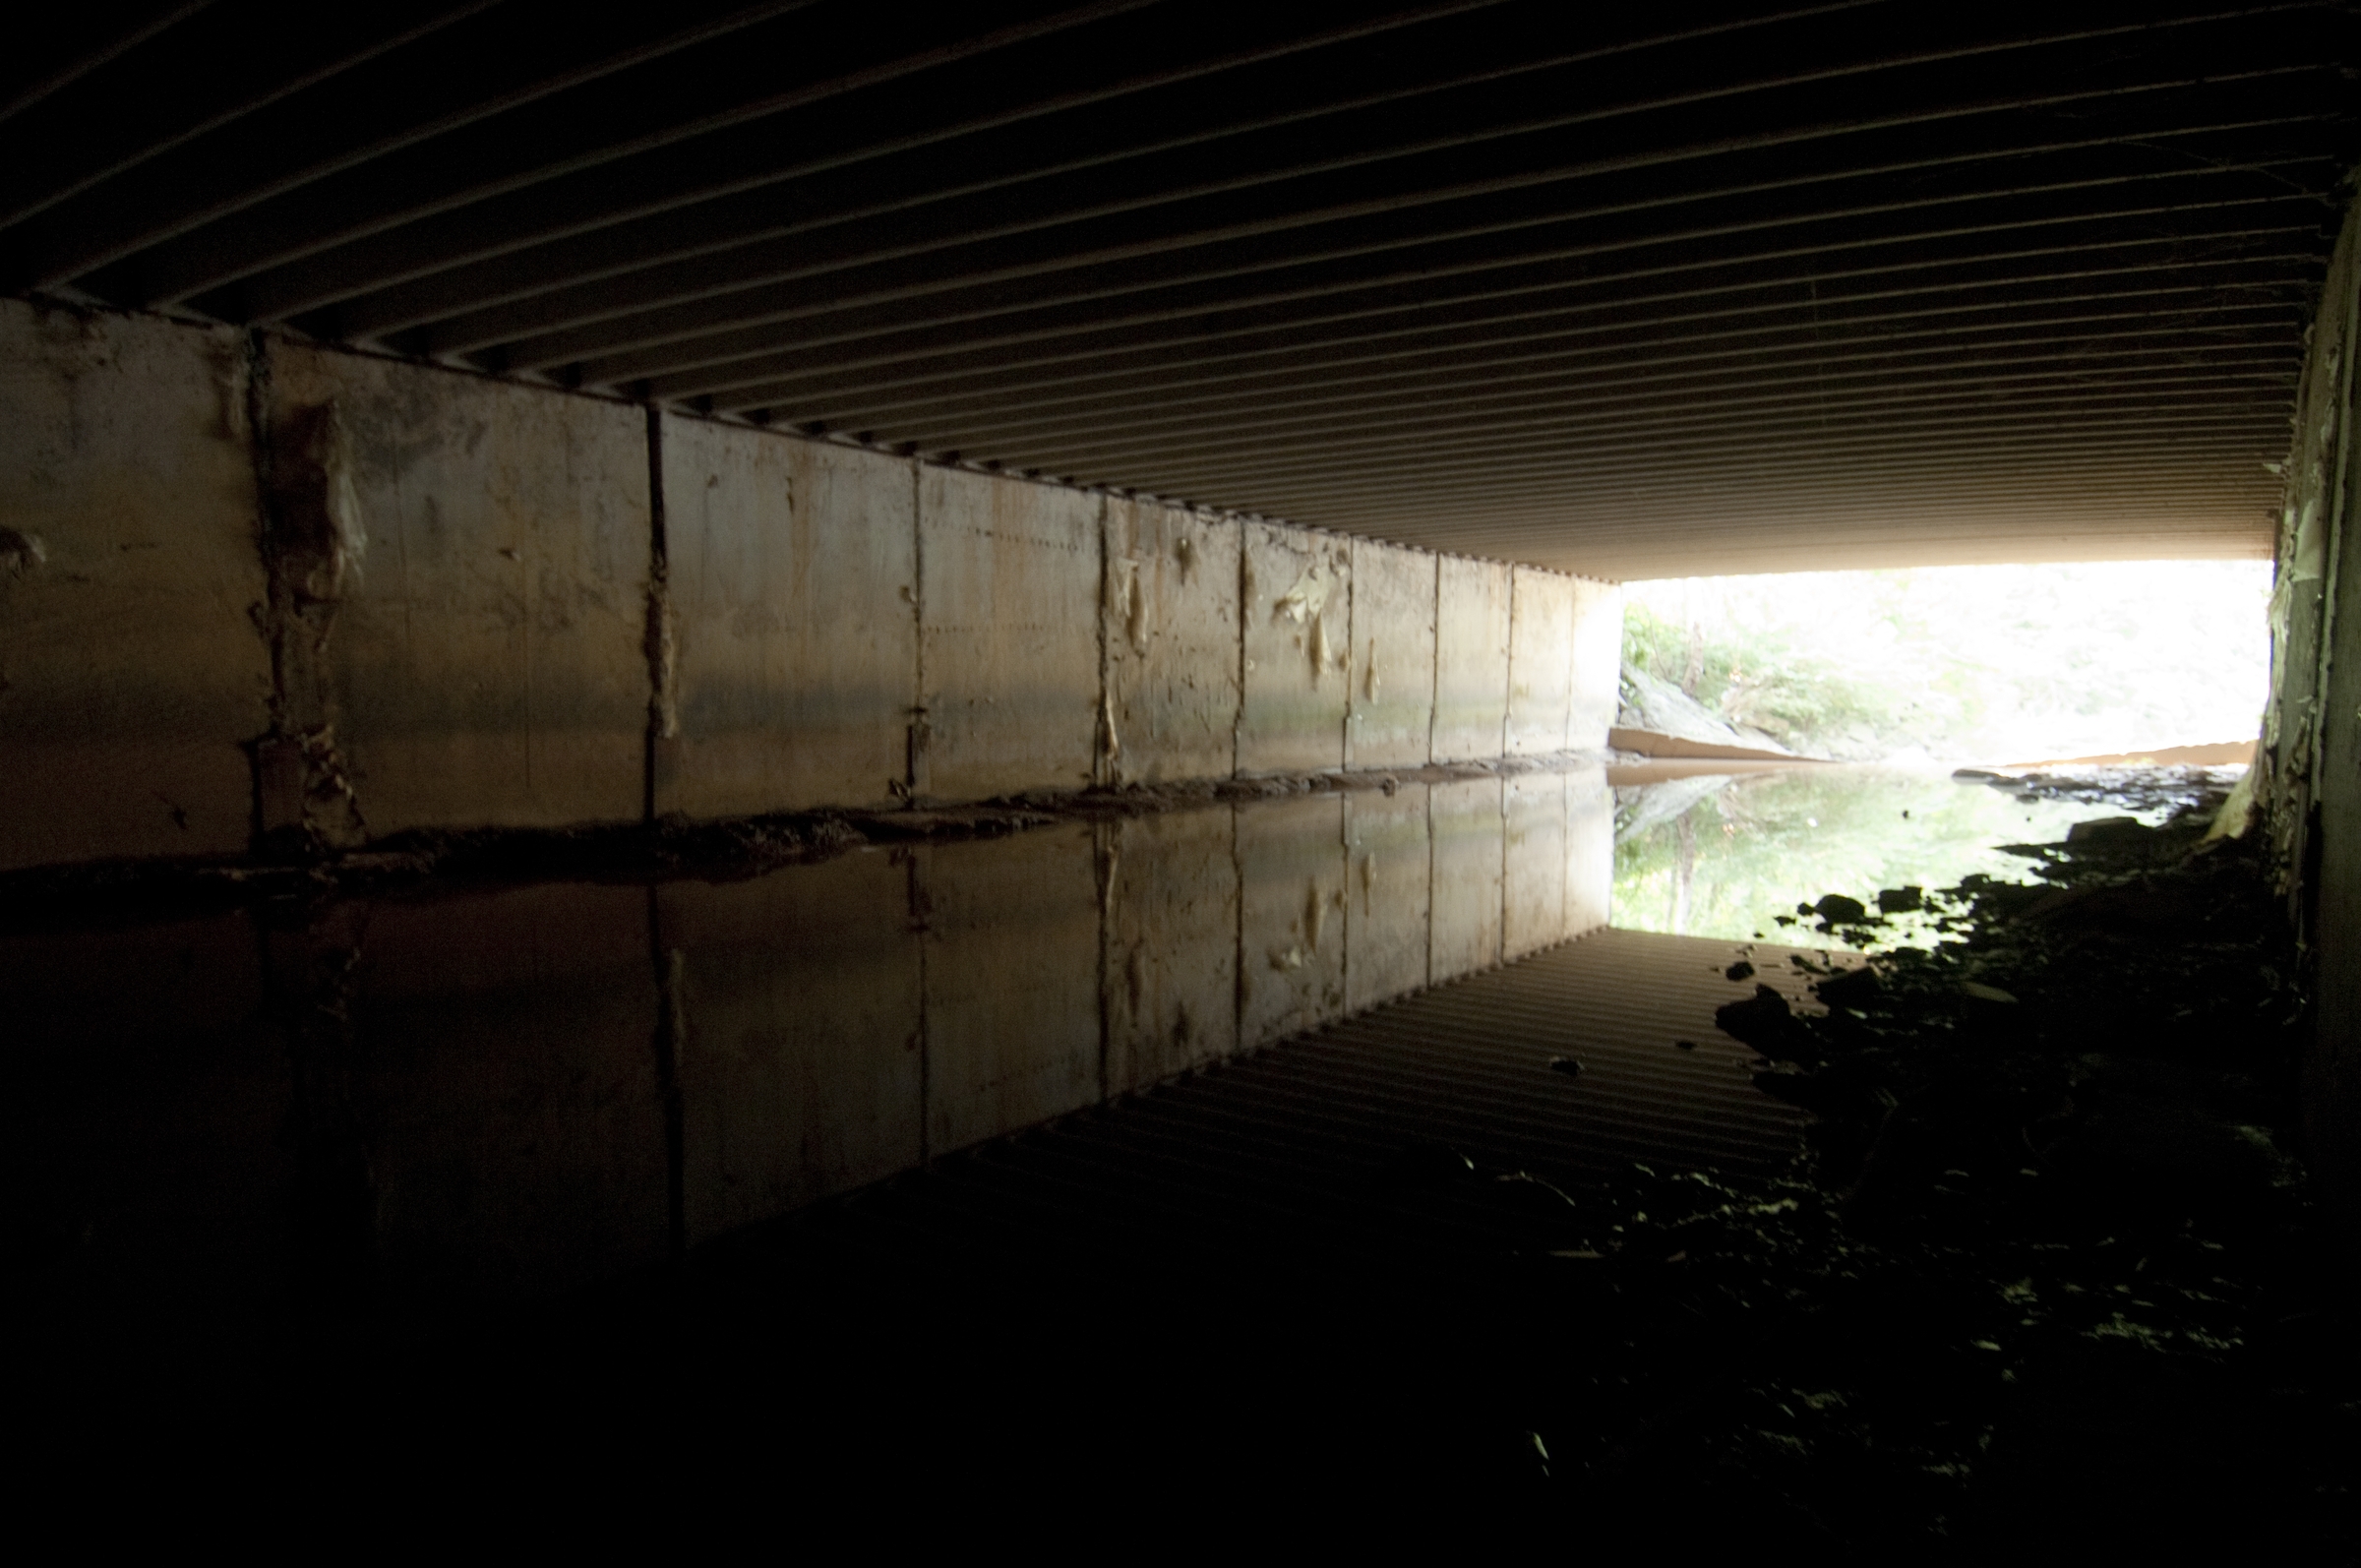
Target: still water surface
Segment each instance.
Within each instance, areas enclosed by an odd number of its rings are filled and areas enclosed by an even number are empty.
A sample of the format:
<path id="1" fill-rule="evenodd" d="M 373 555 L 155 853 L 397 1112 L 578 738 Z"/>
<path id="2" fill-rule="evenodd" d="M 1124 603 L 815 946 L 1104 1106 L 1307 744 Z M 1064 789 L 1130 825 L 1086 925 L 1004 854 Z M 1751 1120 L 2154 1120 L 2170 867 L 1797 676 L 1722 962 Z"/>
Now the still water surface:
<path id="1" fill-rule="evenodd" d="M 1930 889 L 1954 886 L 1972 874 L 2007 881 L 2028 879 L 2028 861 L 2002 846 L 2061 841 L 2076 821 L 2126 814 L 2153 824 L 2172 809 L 2026 796 L 2009 788 L 1954 779 L 1948 771 L 1855 766 L 1793 767 L 1742 776 L 1700 774 L 1618 787 L 1612 922 L 1617 928 L 1742 939 L 1763 935 L 1811 940 L 1775 921 L 1829 892 L 1873 902 L 1877 890 L 1915 884 Z"/>
<path id="2" fill-rule="evenodd" d="M 356 1293 L 379 1304 L 531 1299 L 611 1278 L 826 1198 L 1573 938 L 1604 925 L 1745 939 L 1800 898 L 2022 869 L 1997 843 L 2057 837 L 2091 807 L 2028 802 L 1937 777 L 1838 768 L 1614 788 L 1598 767 L 1240 804 L 1039 829 L 996 840 L 876 848 L 743 879 L 446 887 L 407 896 L 281 902 L 196 918 L 0 933 L 7 1236 L 35 1308 L 67 1316 L 142 1302 L 232 1310 Z"/>

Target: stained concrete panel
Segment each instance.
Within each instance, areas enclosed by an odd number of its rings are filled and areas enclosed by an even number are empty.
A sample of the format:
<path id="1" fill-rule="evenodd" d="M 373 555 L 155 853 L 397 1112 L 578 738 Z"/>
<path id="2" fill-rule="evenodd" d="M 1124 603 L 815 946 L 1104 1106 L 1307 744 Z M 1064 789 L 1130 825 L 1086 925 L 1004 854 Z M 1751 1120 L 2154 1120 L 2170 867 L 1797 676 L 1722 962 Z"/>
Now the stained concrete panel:
<path id="1" fill-rule="evenodd" d="M 239 745 L 265 730 L 271 680 L 266 647 L 248 612 L 267 592 L 257 545 L 258 502 L 248 432 L 246 356 L 238 334 L 124 318 L 76 315 L 0 299 L 0 770 L 7 778 L 7 810 L 0 813 L 0 867 L 130 856 L 217 854 L 246 848 L 252 813 L 251 768 Z"/>
<path id="2" fill-rule="evenodd" d="M 1435 761 L 1488 758 L 1503 754 L 1508 696 L 1512 584 L 1509 565 L 1442 556 L 1438 561 L 1436 654 L 1432 754 Z"/>
<path id="3" fill-rule="evenodd" d="M 1242 772 L 1331 769 L 1343 766 L 1351 620 L 1351 546 L 1345 538 L 1249 521 L 1243 525 L 1243 699 L 1238 746 L 1238 769 Z"/>
<path id="4" fill-rule="evenodd" d="M 1106 523 L 1105 638 L 1111 745 L 1107 754 L 1109 782 L 1137 782 L 1227 777 L 1235 770 L 1240 702 L 1240 523 L 1143 502 L 1109 500 Z"/>
<path id="5" fill-rule="evenodd" d="M 1427 985 L 1430 950 L 1431 857 L 1428 789 L 1423 785 L 1405 785 L 1390 795 L 1372 791 L 1346 796 L 1347 882 L 1347 1008 L 1356 1012 Z"/>
<path id="6" fill-rule="evenodd" d="M 1107 1074 L 1110 1094 L 1133 1091 L 1236 1053 L 1238 1039 L 1237 975 L 1240 895 L 1231 808 L 1220 807 L 1116 820 L 1100 827 L 1100 873 L 1105 890 Z"/>
<path id="7" fill-rule="evenodd" d="M 927 1153 L 931 1157 L 1023 1128 L 1098 1101 L 1103 1090 L 1099 979 L 1101 941 L 1094 835 L 1089 829 L 1059 828 L 999 840 L 931 847 L 919 855 L 921 910 L 927 927 L 925 974 Z"/>
<path id="8" fill-rule="evenodd" d="M 1402 546 L 1356 539 L 1351 546 L 1351 650 L 1347 763 L 1355 767 L 1415 767 L 1428 762 L 1434 710 L 1437 557 Z"/>
<path id="9" fill-rule="evenodd" d="M 827 806 L 889 806 L 906 780 L 910 713 L 917 700 L 915 467 L 880 453 L 666 415 L 662 441 L 677 735 L 657 745 L 656 809 L 707 817 Z"/>
<path id="10" fill-rule="evenodd" d="M 1565 774 L 1567 873 L 1564 898 L 1566 935 L 1575 936 L 1606 925 L 1610 919 L 1614 863 L 1614 798 L 1603 766 L 1574 769 Z"/>
<path id="11" fill-rule="evenodd" d="M 987 799 L 1019 791 L 1085 787 L 1096 780 L 1102 687 L 1099 638 L 1100 501 L 1082 492 L 929 466 L 920 478 L 921 663 L 927 735 L 918 793 L 946 801 Z"/>
<path id="12" fill-rule="evenodd" d="M 1567 745 L 1574 652 L 1575 585 L 1572 577 L 1522 566 L 1513 569 L 1507 754 L 1516 756 L 1561 752 Z"/>
<path id="13" fill-rule="evenodd" d="M 369 1075 L 365 1088 L 381 1267 L 413 1290 L 497 1297 L 540 1296 L 662 1260 L 671 1244 L 666 1116 L 655 1035 L 659 996 L 649 946 L 647 890 L 634 886 L 551 885 L 373 908 L 361 929 L 352 1014 Z"/>
<path id="14" fill-rule="evenodd" d="M 273 421 L 333 402 L 348 436 L 365 548 L 348 572 L 327 653 L 334 727 L 370 834 L 436 825 L 541 826 L 635 818 L 642 813 L 650 682 L 645 644 L 650 527 L 645 414 L 636 408 L 354 355 L 284 345 L 272 350 Z"/>
<path id="15" fill-rule="evenodd" d="M 1537 773 L 1507 779 L 1504 788 L 1505 844 L 1503 902 L 1503 957 L 1512 959 L 1559 941 L 1567 935 L 1566 902 L 1567 842 L 1567 794 L 1565 778 L 1555 773 Z"/>
<path id="16" fill-rule="evenodd" d="M 1439 783 L 1431 786 L 1429 812 L 1432 849 L 1429 979 L 1435 984 L 1496 964 L 1501 961 L 1505 829 L 1502 779 L 1487 777 Z"/>
<path id="17" fill-rule="evenodd" d="M 1618 710 L 1622 633 L 1623 592 L 1621 585 L 1575 577 L 1572 673 L 1567 739 L 1567 748 L 1579 751 L 1604 751 Z"/>
<path id="18" fill-rule="evenodd" d="M 1251 1049 L 1339 1018 L 1347 1009 L 1345 987 L 1347 908 L 1343 799 L 1334 795 L 1240 806 L 1236 828 L 1241 903 L 1240 946 L 1240 1045 Z"/>
<path id="19" fill-rule="evenodd" d="M 675 954 L 676 1069 L 682 1104 L 684 1210 L 689 1242 L 789 1211 L 917 1165 L 923 1160 L 921 936 L 910 910 L 911 870 L 906 858 L 873 850 L 738 882 L 674 881 L 658 888 L 658 945 Z"/>

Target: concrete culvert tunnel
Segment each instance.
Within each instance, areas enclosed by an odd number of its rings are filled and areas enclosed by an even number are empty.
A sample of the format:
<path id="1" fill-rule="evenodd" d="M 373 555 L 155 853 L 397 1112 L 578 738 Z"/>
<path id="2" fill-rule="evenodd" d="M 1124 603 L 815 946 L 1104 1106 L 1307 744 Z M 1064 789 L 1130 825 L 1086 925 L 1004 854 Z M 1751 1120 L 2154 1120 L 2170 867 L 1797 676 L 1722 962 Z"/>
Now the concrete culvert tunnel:
<path id="1" fill-rule="evenodd" d="M 611 14 L 522 0 L 345 8 L 114 0 L 19 19 L 0 78 L 0 947 L 14 1404 L 67 1480 L 270 1457 L 376 1516 L 454 1459 L 663 1480 L 748 1474 L 804 1519 L 895 1487 L 901 1513 L 1047 1525 L 1051 1498 L 1145 1482 L 1338 1522 L 1435 1513 L 1472 1535 L 1544 1528 L 1610 1552 L 1744 1545 L 1957 1561 L 2230 1542 L 2336 1561 L 2355 1548 L 2361 1396 L 2351 1295 L 2361 1229 L 2361 682 L 2353 444 L 2360 22 L 2348 5 L 1386 5 L 693 3 Z M 2272 563 L 2261 733 L 2143 737 L 2148 764 L 1872 773 L 1816 763 L 1625 666 L 1625 584 L 1784 573 L 2100 562 Z M 1744 932 L 1695 924 L 1696 809 L 1753 771 L 1759 814 L 1886 824 L 1877 863 L 1771 859 Z M 1658 843 L 1677 921 L 1626 915 Z"/>

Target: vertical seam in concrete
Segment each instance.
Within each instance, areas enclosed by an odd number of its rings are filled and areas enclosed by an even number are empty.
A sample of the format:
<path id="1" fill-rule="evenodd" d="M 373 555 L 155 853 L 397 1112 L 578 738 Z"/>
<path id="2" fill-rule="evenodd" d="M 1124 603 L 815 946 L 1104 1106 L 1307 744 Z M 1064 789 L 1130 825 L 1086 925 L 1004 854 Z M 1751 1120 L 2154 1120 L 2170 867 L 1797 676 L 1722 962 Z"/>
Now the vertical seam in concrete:
<path id="1" fill-rule="evenodd" d="M 1113 524 L 1111 498 L 1101 494 L 1098 505 L 1097 533 L 1098 562 L 1096 629 L 1098 641 L 1098 698 L 1094 728 L 1098 733 L 1092 771 L 1094 780 L 1102 787 L 1112 787 L 1116 782 L 1117 734 L 1115 730 L 1108 627 L 1112 607 L 1111 561 L 1108 534 Z M 1102 1085 L 1104 1090 L 1104 1039 L 1102 1043 Z"/>
<path id="2" fill-rule="evenodd" d="M 1117 823 L 1101 822 L 1094 826 L 1094 857 L 1098 882 L 1098 904 L 1097 984 L 1099 1103 L 1106 1104 L 1112 1097 L 1109 1071 L 1112 1038 L 1112 1007 L 1109 957 L 1111 942 L 1114 938 L 1113 902 L 1116 894 L 1115 881 L 1118 870 L 1114 837 L 1119 828 Z"/>
<path id="3" fill-rule="evenodd" d="M 1347 655 L 1343 674 L 1345 702 L 1340 749 L 1341 764 L 1349 770 L 1358 763 L 1354 727 L 1357 711 L 1356 688 L 1360 657 L 1361 629 L 1358 618 L 1358 600 L 1355 590 L 1361 574 L 1361 539 L 1349 538 L 1347 543 L 1346 622 Z M 1348 850 L 1348 878 L 1350 867 L 1350 855 Z"/>
<path id="4" fill-rule="evenodd" d="M 1430 565 L 1434 586 L 1429 596 L 1430 604 L 1429 719 L 1426 762 L 1430 765 L 1436 760 L 1435 738 L 1438 726 L 1441 649 L 1440 637 L 1443 621 L 1441 614 L 1441 554 L 1430 552 Z"/>
<path id="5" fill-rule="evenodd" d="M 1429 986 L 1435 984 L 1435 786 L 1426 785 L 1426 969 L 1419 983 Z"/>
<path id="6" fill-rule="evenodd" d="M 657 778 L 660 742 L 678 732 L 677 696 L 674 691 L 675 642 L 669 592 L 668 531 L 664 480 L 662 411 L 652 403 L 645 407 L 649 528 L 648 579 L 644 648 L 648 666 L 649 697 L 643 752 L 643 821 L 653 823 L 657 814 Z"/>
<path id="7" fill-rule="evenodd" d="M 1230 848 L 1237 893 L 1234 903 L 1234 935 L 1233 1034 L 1234 1048 L 1241 1055 L 1251 1049 L 1246 1032 L 1247 1006 L 1247 964 L 1245 942 L 1245 902 L 1248 884 L 1240 844 L 1240 806 L 1230 806 L 1232 840 Z"/>
<path id="8" fill-rule="evenodd" d="M 1575 651 L 1578 640 L 1581 615 L 1580 596 L 1577 578 L 1572 574 L 1561 574 L 1566 582 L 1569 613 L 1565 678 L 1563 685 L 1565 706 L 1561 723 L 1559 751 L 1570 750 L 1576 692 Z"/>
<path id="9" fill-rule="evenodd" d="M 1241 519 L 1238 531 L 1239 551 L 1235 569 L 1238 591 L 1238 701 L 1232 726 L 1232 778 L 1241 776 L 1243 718 L 1247 707 L 1247 630 L 1250 619 L 1247 565 L 1249 557 L 1247 529 L 1253 524 Z M 1242 929 L 1241 925 L 1241 972 L 1242 976 Z"/>
<path id="10" fill-rule="evenodd" d="M 931 1013 L 928 983 L 928 958 L 932 922 L 918 918 L 926 903 L 919 852 L 913 848 L 905 862 L 905 886 L 906 906 L 917 943 L 919 1004 L 918 1025 L 919 1080 L 919 1159 L 922 1166 L 932 1161 L 931 1116 Z"/>
<path id="11" fill-rule="evenodd" d="M 917 806 L 921 783 L 921 760 L 928 715 L 925 649 L 925 536 L 923 513 L 923 468 L 914 458 L 911 462 L 913 551 L 912 555 L 913 679 L 912 698 L 906 728 L 904 806 Z"/>
<path id="12" fill-rule="evenodd" d="M 263 566 L 265 601 L 255 609 L 256 630 L 265 642 L 270 684 L 266 703 L 264 735 L 247 745 L 250 767 L 250 846 L 260 847 L 266 824 L 264 766 L 260 746 L 267 737 L 283 732 L 287 698 L 282 637 L 276 633 L 270 556 L 272 466 L 268 431 L 271 374 L 268 341 L 258 330 L 245 332 L 245 395 L 248 423 L 249 461 L 255 477 L 255 541 L 257 556 Z"/>
<path id="13" fill-rule="evenodd" d="M 685 1102 L 680 1076 L 680 1060 L 687 1031 L 685 993 L 686 953 L 668 947 L 663 938 L 658 886 L 651 882 L 646 889 L 644 906 L 657 1006 L 652 1042 L 665 1141 L 667 1240 L 668 1258 L 678 1261 L 685 1253 L 687 1244 Z"/>
<path id="14" fill-rule="evenodd" d="M 1104 788 L 1116 783 L 1116 747 L 1108 624 L 1112 609 L 1110 529 L 1114 526 L 1112 499 L 1102 493 L 1099 499 L 1097 524 L 1098 558 L 1097 626 L 1099 685 L 1093 777 Z M 1109 949 L 1114 936 L 1113 905 L 1117 868 L 1114 843 L 1115 823 L 1100 823 L 1094 830 L 1094 858 L 1098 880 L 1097 1000 L 1099 1104 L 1111 1100 L 1110 1064 L 1112 1037 Z"/>
<path id="15" fill-rule="evenodd" d="M 1516 659 L 1517 597 L 1518 568 L 1512 564 L 1508 568 L 1509 592 L 1508 599 L 1508 631 L 1502 729 L 1499 747 L 1495 754 L 1504 757 L 1510 754 L 1510 744 L 1513 733 L 1513 711 Z"/>
<path id="16" fill-rule="evenodd" d="M 1350 1016 L 1355 1011 L 1351 965 L 1355 944 L 1353 936 L 1354 915 L 1353 880 L 1355 846 L 1353 835 L 1355 826 L 1351 795 L 1340 793 L 1338 797 L 1342 870 L 1343 913 L 1341 924 L 1339 970 L 1343 1015 Z M 1347 665 L 1348 680 L 1352 663 L 1349 647 Z M 1350 636 L 1351 620 L 1348 614 L 1348 633 Z"/>

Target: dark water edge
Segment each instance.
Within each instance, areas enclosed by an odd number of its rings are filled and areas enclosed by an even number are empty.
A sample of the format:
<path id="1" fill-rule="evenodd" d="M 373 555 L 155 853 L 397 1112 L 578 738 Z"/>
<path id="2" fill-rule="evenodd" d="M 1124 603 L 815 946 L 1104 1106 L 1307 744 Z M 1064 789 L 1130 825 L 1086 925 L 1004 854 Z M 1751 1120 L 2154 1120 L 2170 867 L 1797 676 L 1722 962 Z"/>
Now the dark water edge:
<path id="1" fill-rule="evenodd" d="M 1795 939 L 1875 944 L 1869 970 L 1749 940 L 1756 975 L 1711 982 L 1732 1002 L 1774 978 L 1782 1004 L 1744 1007 L 1692 1051 L 1811 1121 L 1795 1164 L 1623 1154 L 1604 1166 L 1522 1148 L 1476 1113 L 1499 1068 L 1420 1073 L 1448 1005 L 1495 1036 L 1550 1026 L 1485 987 L 1583 951 L 1536 940 L 1500 836 L 1495 953 L 1536 942 L 1525 965 L 1483 969 L 1362 1013 L 1346 994 L 1406 952 L 1382 838 L 1364 883 L 1343 814 L 1191 848 L 1185 814 L 1121 846 L 1112 885 L 1096 828 L 956 848 L 977 870 L 950 875 L 885 850 L 733 885 L 528 887 L 371 906 L 352 940 L 237 925 L 265 971 L 177 926 L 113 935 L 107 963 L 50 962 L 50 994 L 165 1021 L 76 1095 L 91 1042 L 59 1037 L 43 1077 L 18 1053 L 14 1394 L 67 1466 L 164 1456 L 203 1470 L 235 1450 L 377 1506 L 415 1496 L 418 1474 L 514 1499 L 525 1474 L 698 1485 L 823 1519 L 860 1519 L 880 1486 L 911 1519 L 1005 1528 L 1120 1503 L 1171 1525 L 1249 1509 L 1324 1515 L 1341 1532 L 1438 1516 L 1469 1540 L 1529 1530 L 1612 1554 L 1787 1547 L 1838 1560 L 1987 1560 L 2229 1549 L 2349 1560 L 2360 1437 L 2348 1284 L 2289 1135 L 2304 986 L 2246 847 L 2203 841 L 2195 816 L 2083 799 L 2077 813 L 2136 819 L 2013 861 L 2023 874 L 1930 900 L 1941 946 L 1868 925 Z M 716 1111 L 762 1103 L 758 1078 L 707 1079 L 717 1035 L 781 1084 L 769 1103 L 859 1107 L 909 1072 L 878 997 L 938 995 L 920 1093 L 964 1081 L 1001 1127 L 891 1116 L 735 1124 Z M 1401 1018 L 1406 1079 L 1320 1075 L 1316 1050 Z M 1423 976 L 1455 925 L 1430 805 Z M 1586 1074 L 1523 1079 L 1580 1096 L 1613 1081 L 1598 1051 Z M 354 979 L 406 949 L 424 990 Z M 752 1193 L 738 1148 L 795 1153 Z M 1236 1036 L 1208 1044 L 1203 998 L 1228 995 Z M 968 1055 L 939 1055 L 962 1021 L 994 1020 Z M 1028 1090 L 994 1064 L 1065 1064 Z M 717 925 L 699 901 L 771 901 Z M 146 1208 L 109 1194 L 137 1167 Z M 860 1035 L 876 1052 L 798 1047 Z M 715 1027 L 726 999 L 755 1030 Z"/>

